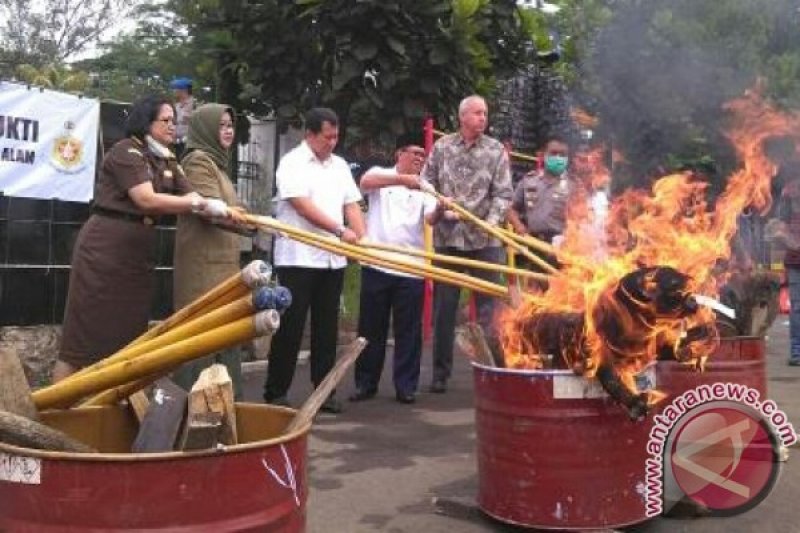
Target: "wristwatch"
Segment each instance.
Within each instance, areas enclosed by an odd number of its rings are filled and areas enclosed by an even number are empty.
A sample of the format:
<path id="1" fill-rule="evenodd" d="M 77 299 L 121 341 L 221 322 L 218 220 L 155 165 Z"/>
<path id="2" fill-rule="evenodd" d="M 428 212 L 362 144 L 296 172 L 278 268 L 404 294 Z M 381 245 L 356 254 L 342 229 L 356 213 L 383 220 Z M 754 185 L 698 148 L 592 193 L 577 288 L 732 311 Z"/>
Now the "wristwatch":
<path id="1" fill-rule="evenodd" d="M 344 233 L 346 230 L 345 226 L 340 224 L 336 228 L 333 233 L 337 238 L 341 238 Z"/>
<path id="2" fill-rule="evenodd" d="M 195 214 L 199 213 L 202 209 L 201 200 L 197 198 L 193 198 L 191 202 L 191 211 L 194 215 Z"/>

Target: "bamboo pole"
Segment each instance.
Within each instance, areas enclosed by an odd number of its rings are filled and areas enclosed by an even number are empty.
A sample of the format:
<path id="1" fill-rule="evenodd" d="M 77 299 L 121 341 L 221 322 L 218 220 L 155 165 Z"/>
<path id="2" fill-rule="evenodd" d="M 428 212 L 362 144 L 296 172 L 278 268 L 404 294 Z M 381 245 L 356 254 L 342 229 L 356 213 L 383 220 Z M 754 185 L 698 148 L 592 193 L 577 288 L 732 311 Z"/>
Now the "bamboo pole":
<path id="1" fill-rule="evenodd" d="M 39 410 L 67 406 L 84 397 L 161 372 L 189 361 L 246 341 L 254 337 L 272 333 L 277 329 L 280 320 L 278 311 L 268 310 L 242 318 L 219 327 L 141 355 L 133 360 L 121 361 L 93 373 L 82 375 L 70 381 L 64 380 L 37 391 L 34 397 L 34 402 Z"/>
<path id="2" fill-rule="evenodd" d="M 97 406 L 112 405 L 127 399 L 139 391 L 144 389 L 152 383 L 174 371 L 178 367 L 172 367 L 167 370 L 104 390 L 79 403 L 79 407 Z"/>
<path id="3" fill-rule="evenodd" d="M 129 349 L 140 343 L 148 341 L 177 326 L 185 323 L 196 317 L 201 316 L 247 295 L 255 288 L 265 285 L 271 277 L 271 267 L 263 261 L 257 260 L 249 264 L 239 272 L 228 278 L 160 323 L 146 331 L 123 348 L 119 353 Z M 91 365 L 77 371 L 63 380 L 66 381 L 85 374 L 90 371 L 96 365 Z M 110 359 L 106 357 L 101 363 Z"/>
<path id="4" fill-rule="evenodd" d="M 400 260 L 376 255 L 355 245 L 349 245 L 345 243 L 337 243 L 336 247 L 327 248 L 328 244 L 298 236 L 292 237 L 301 242 L 337 253 L 365 263 L 381 266 L 421 276 L 441 282 L 447 283 L 479 292 L 496 297 L 507 297 L 507 291 L 505 287 L 458 272 L 434 266 Z"/>
<path id="5" fill-rule="evenodd" d="M 549 276 L 544 274 L 493 263 L 454 256 L 434 253 L 410 247 L 406 247 L 383 243 L 371 242 L 362 240 L 358 242 L 358 246 L 373 249 L 401 253 L 417 257 L 421 257 L 434 262 L 447 263 L 493 271 L 523 277 L 528 277 L 543 281 L 547 281 Z"/>
<path id="6" fill-rule="evenodd" d="M 370 264 L 393 269 L 399 271 L 431 278 L 435 280 L 460 286 L 492 296 L 506 298 L 508 294 L 507 288 L 497 284 L 450 270 L 425 264 L 398 259 L 383 257 L 362 248 L 336 240 L 318 235 L 280 222 L 271 217 L 251 215 L 243 215 L 247 222 L 253 225 L 272 231 L 283 233 L 293 239 L 330 252 L 338 254 Z"/>
<path id="7" fill-rule="evenodd" d="M 208 313 L 197 317 L 174 328 L 157 337 L 129 346 L 102 360 L 84 369 L 80 376 L 96 372 L 116 363 L 133 359 L 141 355 L 215 328 L 238 319 L 269 308 L 274 302 L 270 301 L 270 289 L 263 286 L 251 295 L 247 295 Z M 105 399 L 113 397 L 117 400 L 122 398 L 105 392 L 82 403 L 81 405 L 103 405 L 108 403 Z M 161 374 L 153 376 L 153 379 L 142 384 L 137 383 L 133 390 L 139 390 L 151 382 L 172 370 L 171 368 Z M 79 374 L 74 374 L 63 381 L 76 378 Z"/>
<path id="8" fill-rule="evenodd" d="M 561 255 L 557 249 L 551 244 L 529 235 L 523 235 L 506 228 L 501 228 L 501 231 L 511 238 L 519 243 L 547 254 L 556 257 Z"/>
<path id="9" fill-rule="evenodd" d="M 228 278 L 189 304 L 172 315 L 166 320 L 150 329 L 130 343 L 136 344 L 150 339 L 193 317 L 235 300 L 257 288 L 266 285 L 270 280 L 272 269 L 268 264 L 258 259 L 250 263 L 239 272 Z"/>
<path id="10" fill-rule="evenodd" d="M 469 221 L 512 248 L 543 269 L 546 273 L 557 274 L 558 270 L 550 264 L 534 254 L 524 246 L 512 238 L 506 231 L 491 224 L 479 218 L 471 213 L 461 206 L 446 197 L 434 189 L 429 183 L 421 188 L 422 191 L 432 195 L 445 204 L 463 218 Z"/>
<path id="11" fill-rule="evenodd" d="M 182 323 L 156 337 L 130 344 L 117 352 L 67 377 L 62 381 L 69 381 L 90 373 L 95 372 L 115 363 L 132 359 L 142 354 L 214 328 L 264 309 L 264 299 L 263 292 L 268 289 L 264 288 L 252 294 L 245 295 L 232 302 Z"/>

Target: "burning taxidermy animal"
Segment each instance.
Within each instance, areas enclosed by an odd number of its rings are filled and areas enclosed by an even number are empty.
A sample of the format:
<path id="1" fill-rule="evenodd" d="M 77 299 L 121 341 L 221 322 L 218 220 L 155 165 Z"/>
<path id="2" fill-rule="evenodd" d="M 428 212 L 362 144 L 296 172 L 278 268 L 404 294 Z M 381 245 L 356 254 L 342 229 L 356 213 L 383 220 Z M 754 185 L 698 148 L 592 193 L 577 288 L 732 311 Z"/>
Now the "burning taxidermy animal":
<path id="1" fill-rule="evenodd" d="M 521 318 L 512 330 L 516 329 L 516 345 L 513 356 L 505 358 L 508 366 L 531 368 L 542 367 L 539 354 L 553 354 L 553 368 L 568 368 L 580 375 L 596 377 L 610 397 L 625 407 L 633 420 L 646 416 L 649 408 L 663 397 L 656 391 L 638 391 L 634 377 L 658 358 L 672 358 L 700 367 L 704 354 L 710 353 L 718 340 L 712 312 L 700 306 L 688 289 L 688 277 L 675 269 L 667 267 L 645 267 L 634 271 L 602 290 L 587 312 L 559 312 L 532 309 L 530 314 Z M 510 347 L 508 330 L 505 346 Z"/>

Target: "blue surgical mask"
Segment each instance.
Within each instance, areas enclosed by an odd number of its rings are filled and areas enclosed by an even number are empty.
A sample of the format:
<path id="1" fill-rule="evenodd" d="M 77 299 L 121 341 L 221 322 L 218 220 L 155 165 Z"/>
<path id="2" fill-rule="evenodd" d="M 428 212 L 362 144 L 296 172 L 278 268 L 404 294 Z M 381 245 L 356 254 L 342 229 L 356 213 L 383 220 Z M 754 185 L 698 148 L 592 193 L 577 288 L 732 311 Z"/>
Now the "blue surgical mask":
<path id="1" fill-rule="evenodd" d="M 544 167 L 546 171 L 551 174 L 559 176 L 565 172 L 568 166 L 568 157 L 564 156 L 554 155 L 549 155 L 545 157 Z"/>

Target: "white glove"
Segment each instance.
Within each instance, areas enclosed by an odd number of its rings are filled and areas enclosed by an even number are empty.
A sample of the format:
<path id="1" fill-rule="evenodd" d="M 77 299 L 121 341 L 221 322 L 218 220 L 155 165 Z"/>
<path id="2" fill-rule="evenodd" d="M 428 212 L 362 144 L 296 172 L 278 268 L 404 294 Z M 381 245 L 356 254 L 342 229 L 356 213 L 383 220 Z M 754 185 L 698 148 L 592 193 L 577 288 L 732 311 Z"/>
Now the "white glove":
<path id="1" fill-rule="evenodd" d="M 203 213 L 215 218 L 227 218 L 229 215 L 229 209 L 226 203 L 220 199 L 212 198 L 207 198 L 204 206 Z"/>

